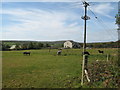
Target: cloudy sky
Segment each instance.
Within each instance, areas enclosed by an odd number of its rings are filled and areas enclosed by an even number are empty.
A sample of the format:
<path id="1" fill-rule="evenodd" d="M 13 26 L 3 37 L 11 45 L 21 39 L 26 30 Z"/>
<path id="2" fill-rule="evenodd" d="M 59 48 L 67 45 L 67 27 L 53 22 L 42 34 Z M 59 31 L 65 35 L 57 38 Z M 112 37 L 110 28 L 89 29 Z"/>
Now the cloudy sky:
<path id="1" fill-rule="evenodd" d="M 81 2 L 2 2 L 2 7 L 0 12 L 0 16 L 2 16 L 1 20 L 2 22 L 0 23 L 2 26 L 2 31 L 0 31 L 2 35 L 1 40 L 23 40 L 42 41 L 49 41 L 68 40 L 72 40 L 80 42 L 83 42 L 83 38 L 84 22 L 85 21 L 80 18 L 84 15 L 84 8 Z M 87 21 L 87 42 L 97 42 L 112 41 L 116 41 L 118 38 L 117 30 L 117 25 L 115 25 L 115 15 L 117 14 L 118 10 L 118 3 L 116 2 L 90 2 L 90 6 L 88 8 L 88 16 L 90 16 L 90 20 Z M 98 16 L 97 17 L 97 18 L 94 17 Z"/>

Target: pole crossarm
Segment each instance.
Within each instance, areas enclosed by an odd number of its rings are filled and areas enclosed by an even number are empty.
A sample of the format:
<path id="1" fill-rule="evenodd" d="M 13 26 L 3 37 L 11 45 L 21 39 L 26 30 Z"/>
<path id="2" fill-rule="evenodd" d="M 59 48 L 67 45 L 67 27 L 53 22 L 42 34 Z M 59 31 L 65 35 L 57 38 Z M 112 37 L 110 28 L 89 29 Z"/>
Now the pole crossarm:
<path id="1" fill-rule="evenodd" d="M 90 6 L 89 3 L 88 3 L 84 1 L 84 3 L 83 1 L 84 7 Z"/>
<path id="2" fill-rule="evenodd" d="M 91 18 L 88 16 L 82 16 L 81 18 L 85 20 L 89 20 Z"/>

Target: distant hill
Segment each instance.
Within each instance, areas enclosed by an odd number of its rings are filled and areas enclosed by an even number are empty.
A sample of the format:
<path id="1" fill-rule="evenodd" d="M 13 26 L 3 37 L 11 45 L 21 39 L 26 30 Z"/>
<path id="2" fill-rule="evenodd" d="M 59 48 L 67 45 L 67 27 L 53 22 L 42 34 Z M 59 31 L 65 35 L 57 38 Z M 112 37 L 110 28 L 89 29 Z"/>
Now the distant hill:
<path id="1" fill-rule="evenodd" d="M 13 40 L 15 41 L 11 40 L 2 40 L 4 41 L 0 41 L 3 43 L 11 46 L 12 45 L 21 44 L 19 45 L 24 44 L 28 44 L 32 42 L 33 43 L 41 43 L 45 45 L 48 44 L 50 47 L 52 45 L 56 47 L 63 47 L 64 42 L 68 40 L 54 41 L 23 41 Z M 120 47 L 119 42 L 120 44 L 120 39 L 119 41 L 111 42 L 103 42 L 91 43 L 87 43 L 87 47 L 94 48 L 115 48 Z M 83 43 L 76 42 L 79 43 L 82 47 Z M 74 42 L 76 41 L 70 40 L 68 41 Z"/>
<path id="2" fill-rule="evenodd" d="M 68 40 L 56 41 L 24 41 L 12 40 L 2 40 L 4 41 L 0 41 L 1 42 L 2 42 L 6 44 L 12 45 L 17 44 L 29 43 L 32 42 L 37 43 L 40 42 L 38 43 L 49 44 L 62 44 L 66 41 Z M 68 41 L 74 42 L 76 41 L 70 40 Z"/>

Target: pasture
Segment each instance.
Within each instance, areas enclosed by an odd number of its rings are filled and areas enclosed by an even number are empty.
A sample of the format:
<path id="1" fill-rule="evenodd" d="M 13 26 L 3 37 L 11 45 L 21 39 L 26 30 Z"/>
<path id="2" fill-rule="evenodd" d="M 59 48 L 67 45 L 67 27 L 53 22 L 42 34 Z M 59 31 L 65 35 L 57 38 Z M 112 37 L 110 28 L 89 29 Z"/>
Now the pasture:
<path id="1" fill-rule="evenodd" d="M 2 84 L 3 88 L 81 88 L 81 76 L 82 58 L 82 49 L 64 49 L 63 48 L 62 53 L 60 56 L 56 55 L 57 49 L 52 49 L 49 53 L 49 50 L 47 49 L 41 49 L 39 50 L 30 50 L 12 51 L 3 51 L 2 54 Z M 111 62 L 115 65 L 114 62 L 118 61 L 117 60 L 117 49 L 112 49 L 107 48 L 109 49 L 101 49 L 99 50 L 104 50 L 105 53 L 103 54 L 98 53 L 98 49 L 88 49 L 87 52 L 88 50 L 90 54 L 88 64 L 91 67 L 89 68 L 93 68 L 97 65 L 91 64 L 93 63 L 97 60 L 104 61 L 104 63 Z M 92 87 L 104 87 L 106 86 L 102 84 L 103 82 L 98 80 L 96 85 L 93 81 L 93 83 L 92 85 L 88 84 L 86 80 L 83 86 L 83 87 L 87 88 Z M 27 51 L 31 52 L 31 55 L 23 55 L 23 52 L 25 52 Z M 107 57 L 105 56 L 108 54 L 110 54 L 109 61 L 107 61 Z M 112 71 L 115 72 L 116 68 L 113 68 Z M 108 84 L 108 87 L 119 87 L 117 86 L 109 86 Z"/>

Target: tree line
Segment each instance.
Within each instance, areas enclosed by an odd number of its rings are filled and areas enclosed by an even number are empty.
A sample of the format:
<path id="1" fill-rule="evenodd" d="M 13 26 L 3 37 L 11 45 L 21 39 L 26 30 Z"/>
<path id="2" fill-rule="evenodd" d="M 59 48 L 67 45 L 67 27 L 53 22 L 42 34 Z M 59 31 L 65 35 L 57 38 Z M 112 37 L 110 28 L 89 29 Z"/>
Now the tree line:
<path id="1" fill-rule="evenodd" d="M 118 46 L 119 42 L 119 41 L 115 42 L 111 42 L 101 43 L 89 43 L 88 42 L 87 47 L 94 48 L 119 48 L 119 44 Z"/>
<path id="2" fill-rule="evenodd" d="M 19 43 L 14 44 L 15 46 L 14 50 L 24 50 L 35 49 L 39 49 L 46 48 L 50 47 L 50 44 L 46 43 L 47 44 L 44 44 L 40 42 L 29 42 L 31 43 L 27 43 L 17 44 Z M 1 46 L 2 50 L 1 48 L 2 51 L 10 50 L 10 47 L 13 46 L 5 43 L 2 43 Z"/>
<path id="3" fill-rule="evenodd" d="M 17 42 L 19 43 L 14 43 L 15 46 L 16 45 L 14 50 L 23 50 L 36 49 L 51 48 L 59 48 L 64 47 L 63 43 L 59 43 L 55 44 L 56 43 L 52 44 L 54 43 L 47 43 L 35 42 L 31 42 L 21 43 Z M 111 42 L 101 43 L 87 43 L 87 47 L 92 48 L 119 48 L 119 44 L 118 46 L 119 41 L 115 42 Z M 12 43 L 12 45 L 9 43 L 7 43 L 3 42 L 2 44 L 1 42 L 2 50 L 1 48 L 2 51 L 9 50 L 11 49 L 9 48 L 14 44 Z M 79 43 L 82 49 L 83 44 L 81 43 Z M 74 46 L 73 48 L 75 48 Z"/>

